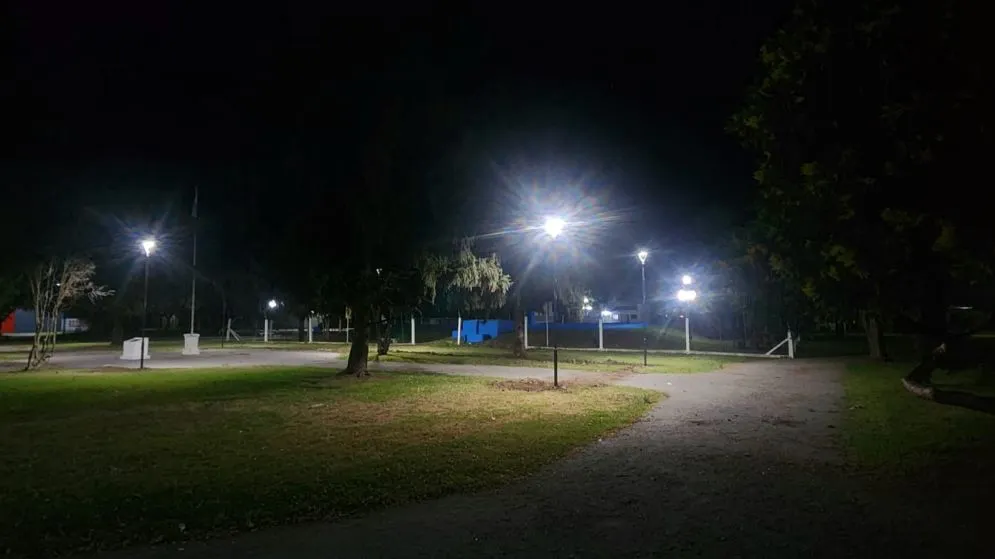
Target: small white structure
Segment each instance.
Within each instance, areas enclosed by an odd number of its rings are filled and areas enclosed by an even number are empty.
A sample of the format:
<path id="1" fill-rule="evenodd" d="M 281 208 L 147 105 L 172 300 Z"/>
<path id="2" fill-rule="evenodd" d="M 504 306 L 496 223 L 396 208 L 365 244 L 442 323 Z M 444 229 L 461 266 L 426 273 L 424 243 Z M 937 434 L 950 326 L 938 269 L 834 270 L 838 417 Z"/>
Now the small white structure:
<path id="1" fill-rule="evenodd" d="M 143 338 L 139 337 L 135 337 L 124 341 L 123 345 L 122 360 L 140 360 L 142 356 L 141 355 L 142 344 Z M 149 352 L 149 338 L 145 336 L 144 341 L 145 352 L 144 359 L 150 359 Z"/>
<path id="2" fill-rule="evenodd" d="M 186 333 L 184 336 L 184 346 L 182 352 L 183 355 L 200 355 L 199 346 L 199 333 Z M 146 352 L 146 359 L 148 357 Z"/>

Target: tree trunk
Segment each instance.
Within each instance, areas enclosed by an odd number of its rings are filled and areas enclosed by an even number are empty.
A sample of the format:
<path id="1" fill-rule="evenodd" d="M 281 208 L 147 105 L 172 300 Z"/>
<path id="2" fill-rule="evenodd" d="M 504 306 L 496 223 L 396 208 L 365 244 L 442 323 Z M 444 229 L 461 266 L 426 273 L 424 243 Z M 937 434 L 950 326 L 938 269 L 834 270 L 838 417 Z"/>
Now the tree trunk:
<path id="1" fill-rule="evenodd" d="M 883 331 L 880 319 L 880 315 L 875 312 L 869 311 L 864 311 L 864 327 L 867 338 L 870 358 L 886 361 L 888 358 Z"/>
<path id="2" fill-rule="evenodd" d="M 352 374 L 358 377 L 369 374 L 367 367 L 369 350 L 368 343 L 368 334 L 369 310 L 361 306 L 353 310 L 352 333 L 351 348 L 345 373 Z"/>
<path id="3" fill-rule="evenodd" d="M 382 315 L 378 325 L 377 356 L 386 355 L 389 351 L 391 340 L 393 322 L 392 317 L 388 310 L 388 315 Z"/>
<path id="4" fill-rule="evenodd" d="M 525 344 L 524 327 L 525 315 L 520 304 L 516 302 L 514 314 L 515 328 L 515 341 L 513 347 L 513 354 L 515 357 L 524 358 L 527 352 Z"/>

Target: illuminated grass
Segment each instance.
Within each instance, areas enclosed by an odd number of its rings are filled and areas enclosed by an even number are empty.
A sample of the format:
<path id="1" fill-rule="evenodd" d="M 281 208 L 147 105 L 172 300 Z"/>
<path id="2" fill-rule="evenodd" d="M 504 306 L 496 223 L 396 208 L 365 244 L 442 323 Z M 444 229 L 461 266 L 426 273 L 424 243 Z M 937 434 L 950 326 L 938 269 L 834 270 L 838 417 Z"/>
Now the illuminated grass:
<path id="1" fill-rule="evenodd" d="M 500 484 L 530 472 L 575 448 L 639 418 L 659 396 L 654 393 L 619 387 L 576 386 L 565 390 L 530 392 L 500 389 L 493 380 L 425 374 L 379 373 L 368 379 L 336 377 L 315 369 L 255 368 L 247 370 L 160 371 L 140 373 L 50 373 L 0 376 L 0 540 L 8 553 L 33 556 L 206 536 L 259 526 L 338 517 L 358 512 Z"/>

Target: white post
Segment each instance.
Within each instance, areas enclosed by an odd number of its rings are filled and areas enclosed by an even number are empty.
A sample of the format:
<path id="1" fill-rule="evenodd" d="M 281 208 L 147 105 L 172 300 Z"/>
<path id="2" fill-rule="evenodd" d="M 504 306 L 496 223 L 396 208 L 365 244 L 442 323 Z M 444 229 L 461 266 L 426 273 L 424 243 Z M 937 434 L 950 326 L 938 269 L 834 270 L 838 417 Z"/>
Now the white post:
<path id="1" fill-rule="evenodd" d="M 232 319 L 230 317 L 227 321 L 227 326 L 225 334 L 225 341 L 230 341 L 231 327 L 231 323 Z"/>
<path id="2" fill-rule="evenodd" d="M 603 340 L 603 318 L 599 318 L 598 327 L 598 334 L 599 350 L 604 351 Z"/>
<path id="3" fill-rule="evenodd" d="M 269 340 L 269 320 L 265 318 L 264 319 L 264 342 L 268 342 Z"/>
<path id="4" fill-rule="evenodd" d="M 345 339 L 346 337 L 346 343 L 349 343 L 350 335 L 350 328 L 349 326 L 350 322 L 350 318 L 348 315 L 346 318 L 346 334 Z"/>
<path id="5" fill-rule="evenodd" d="M 462 321 L 461 316 L 458 316 L 457 331 L 457 342 L 456 340 L 457 345 L 461 345 L 462 329 Z"/>
<path id="6" fill-rule="evenodd" d="M 525 313 L 524 320 L 524 326 L 523 324 L 524 332 L 524 349 L 528 349 L 529 345 L 528 340 L 528 326 L 529 322 L 528 317 L 528 313 Z"/>
<path id="7" fill-rule="evenodd" d="M 309 315 L 307 320 L 308 334 L 308 343 L 313 343 L 313 332 L 312 317 L 313 316 Z"/>
<path id="8" fill-rule="evenodd" d="M 415 332 L 415 319 L 413 315 L 412 316 L 410 321 L 411 323 L 411 345 L 415 345 L 416 344 L 415 337 L 416 337 Z"/>
<path id="9" fill-rule="evenodd" d="M 689 314 L 685 312 L 685 349 L 686 353 L 690 353 L 690 341 L 689 318 Z"/>
<path id="10" fill-rule="evenodd" d="M 792 336 L 790 329 L 788 329 L 787 333 L 788 355 L 789 359 L 794 359 L 794 344 Z"/>

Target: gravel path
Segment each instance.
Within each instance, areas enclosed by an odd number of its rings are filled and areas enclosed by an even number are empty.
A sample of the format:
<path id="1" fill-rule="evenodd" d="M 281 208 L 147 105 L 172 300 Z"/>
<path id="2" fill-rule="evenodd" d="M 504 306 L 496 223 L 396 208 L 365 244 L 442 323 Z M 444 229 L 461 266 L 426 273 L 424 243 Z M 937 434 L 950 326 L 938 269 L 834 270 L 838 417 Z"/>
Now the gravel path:
<path id="1" fill-rule="evenodd" d="M 639 423 L 615 437 L 593 445 L 517 484 L 481 494 L 455 496 L 340 522 L 278 528 L 205 543 L 189 543 L 108 555 L 120 559 L 200 558 L 437 557 L 729 557 L 956 556 L 973 556 L 970 550 L 941 547 L 940 529 L 919 528 L 915 521 L 920 516 L 889 497 L 868 493 L 865 483 L 846 475 L 834 438 L 840 418 L 840 366 L 824 361 L 760 361 L 733 366 L 720 372 L 691 375 L 630 375 L 618 383 L 663 390 L 671 395 Z M 512 376 L 540 371 L 503 371 Z"/>

